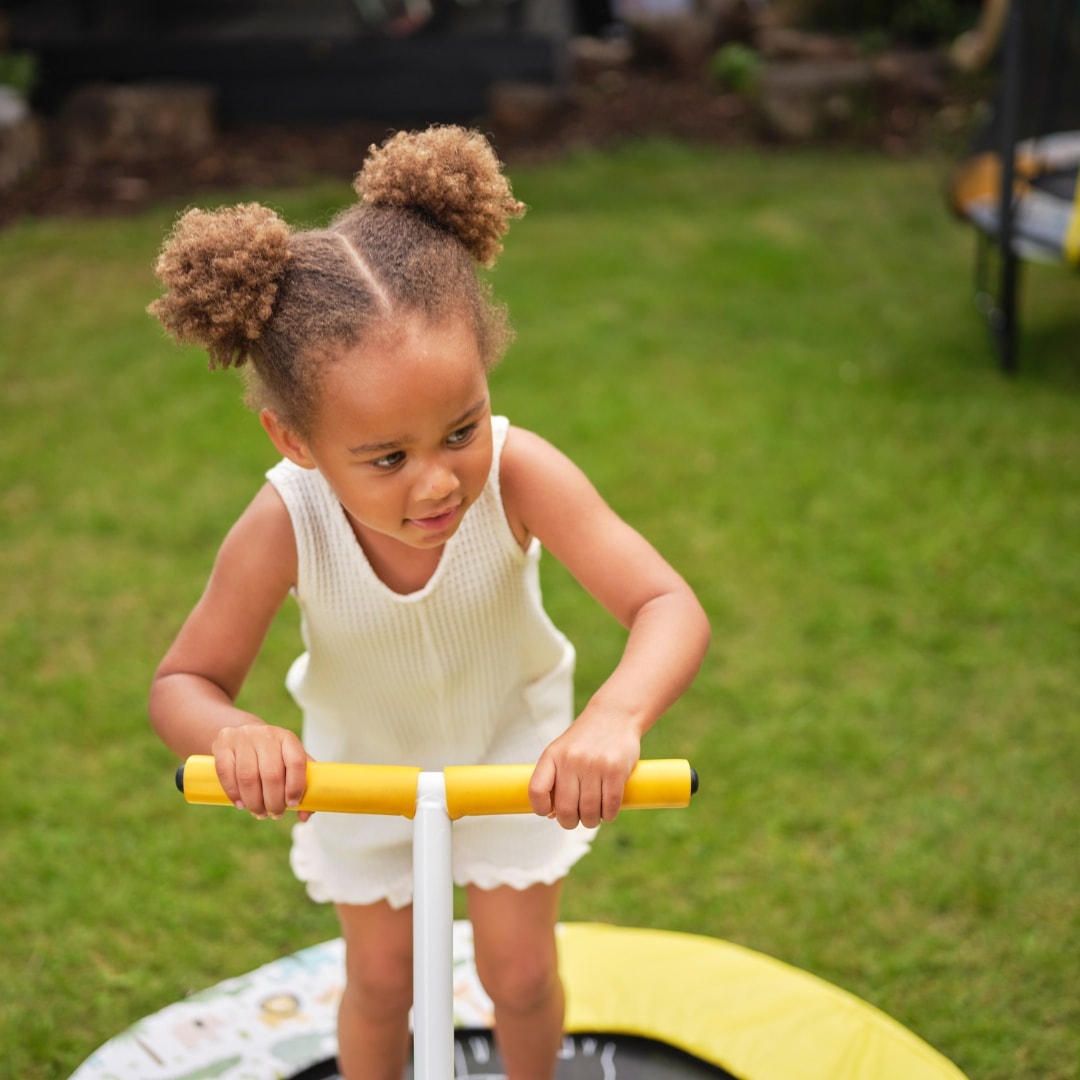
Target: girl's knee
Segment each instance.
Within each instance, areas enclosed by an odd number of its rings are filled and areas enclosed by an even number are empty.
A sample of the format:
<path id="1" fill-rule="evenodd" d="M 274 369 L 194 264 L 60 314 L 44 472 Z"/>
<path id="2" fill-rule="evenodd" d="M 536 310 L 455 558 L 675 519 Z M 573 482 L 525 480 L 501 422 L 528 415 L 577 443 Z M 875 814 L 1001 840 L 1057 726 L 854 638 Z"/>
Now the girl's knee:
<path id="1" fill-rule="evenodd" d="M 356 960 L 347 964 L 347 975 L 344 993 L 344 1004 L 371 1019 L 390 1019 L 408 1012 L 412 1004 L 413 988 L 411 957 L 383 956 Z"/>
<path id="2" fill-rule="evenodd" d="M 371 1018 L 392 1017 L 408 1011 L 412 1004 L 413 984 L 413 968 L 411 930 L 411 912 L 394 910 L 385 905 L 374 905 L 367 908 L 339 907 L 339 913 L 346 945 L 346 984 L 343 1005 Z"/>
<path id="3" fill-rule="evenodd" d="M 539 885 L 520 891 L 505 887 L 487 891 L 472 887 L 469 893 L 470 914 L 473 922 L 476 965 L 479 977 L 497 1010 L 516 1012 L 527 1012 L 548 1002 L 560 989 L 555 928 L 561 884 Z"/>
<path id="4" fill-rule="evenodd" d="M 477 973 L 497 1011 L 528 1012 L 545 1003 L 559 985 L 557 957 L 554 949 L 545 942 L 518 942 L 513 949 L 500 950 L 491 956 L 478 952 L 476 957 Z"/>

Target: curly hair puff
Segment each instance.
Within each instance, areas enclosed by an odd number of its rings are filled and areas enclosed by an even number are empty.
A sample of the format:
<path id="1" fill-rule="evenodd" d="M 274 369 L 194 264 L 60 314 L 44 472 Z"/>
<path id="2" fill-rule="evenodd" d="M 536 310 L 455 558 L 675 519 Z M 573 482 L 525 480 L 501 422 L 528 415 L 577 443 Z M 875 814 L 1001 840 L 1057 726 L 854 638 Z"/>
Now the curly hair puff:
<path id="1" fill-rule="evenodd" d="M 169 292 L 147 307 L 179 343 L 200 345 L 209 353 L 211 367 L 242 366 L 273 313 L 275 300 L 289 259 L 289 227 L 271 210 L 253 203 L 214 212 L 190 209 L 180 218 L 164 245 L 154 270 Z"/>
<path id="2" fill-rule="evenodd" d="M 480 266 L 491 267 L 502 248 L 501 237 L 508 231 L 510 218 L 523 216 L 526 206 L 514 198 L 490 143 L 481 134 L 449 125 L 432 127 L 420 133 L 398 132 L 380 147 L 370 146 L 368 159 L 354 180 L 354 189 L 366 205 L 398 207 L 422 212 L 434 223 L 457 237 Z"/>

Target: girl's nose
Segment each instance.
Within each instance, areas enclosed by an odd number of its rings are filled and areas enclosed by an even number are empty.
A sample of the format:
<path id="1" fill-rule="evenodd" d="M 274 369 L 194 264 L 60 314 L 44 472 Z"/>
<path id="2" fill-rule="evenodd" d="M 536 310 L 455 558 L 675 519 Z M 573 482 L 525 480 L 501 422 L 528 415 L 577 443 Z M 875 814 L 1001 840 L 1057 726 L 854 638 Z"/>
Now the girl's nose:
<path id="1" fill-rule="evenodd" d="M 456 473 L 445 460 L 440 457 L 434 459 L 426 465 L 416 489 L 417 496 L 421 499 L 428 501 L 443 501 L 459 489 L 460 483 Z"/>

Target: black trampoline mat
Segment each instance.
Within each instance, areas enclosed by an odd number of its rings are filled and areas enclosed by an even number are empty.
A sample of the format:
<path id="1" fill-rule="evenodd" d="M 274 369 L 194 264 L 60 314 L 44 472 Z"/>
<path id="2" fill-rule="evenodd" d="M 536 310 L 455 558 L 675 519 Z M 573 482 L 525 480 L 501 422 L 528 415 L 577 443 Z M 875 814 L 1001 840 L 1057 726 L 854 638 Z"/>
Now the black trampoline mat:
<path id="1" fill-rule="evenodd" d="M 722 1068 L 660 1042 L 638 1036 L 597 1033 L 567 1035 L 560 1053 L 555 1080 L 738 1080 Z M 459 1029 L 455 1031 L 455 1079 L 460 1080 L 503 1080 L 505 1073 L 491 1031 Z M 289 1080 L 341 1080 L 335 1059 L 328 1059 L 293 1075 Z M 403 1080 L 423 1080 L 415 1077 L 411 1062 Z"/>

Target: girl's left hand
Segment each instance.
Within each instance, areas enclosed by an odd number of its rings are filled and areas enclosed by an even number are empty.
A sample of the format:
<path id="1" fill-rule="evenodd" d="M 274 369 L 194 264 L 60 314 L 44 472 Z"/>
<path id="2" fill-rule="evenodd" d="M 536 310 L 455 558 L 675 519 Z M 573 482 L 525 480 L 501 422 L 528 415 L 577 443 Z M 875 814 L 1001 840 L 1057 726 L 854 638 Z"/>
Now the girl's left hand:
<path id="1" fill-rule="evenodd" d="M 529 786 L 530 804 L 537 814 L 556 819 L 566 829 L 575 828 L 579 823 L 593 828 L 603 821 L 613 821 L 619 813 L 626 781 L 640 757 L 640 739 L 626 716 L 591 703 L 570 728 L 547 747 L 537 762 Z"/>

